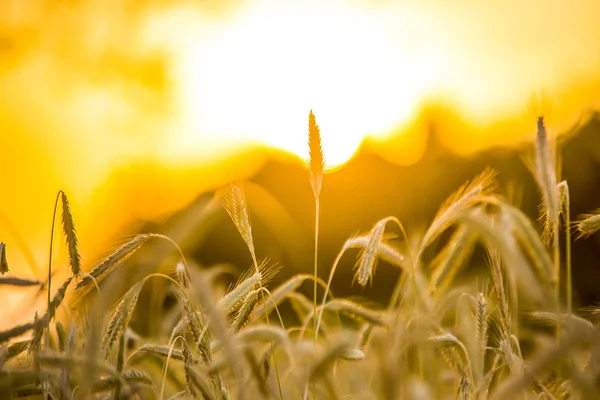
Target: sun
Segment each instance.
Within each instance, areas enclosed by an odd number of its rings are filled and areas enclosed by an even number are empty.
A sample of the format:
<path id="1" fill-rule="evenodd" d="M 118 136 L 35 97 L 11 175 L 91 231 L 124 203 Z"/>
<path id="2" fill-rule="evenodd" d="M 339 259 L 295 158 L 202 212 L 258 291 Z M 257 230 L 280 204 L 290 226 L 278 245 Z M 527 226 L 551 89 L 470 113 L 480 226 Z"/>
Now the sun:
<path id="1" fill-rule="evenodd" d="M 169 145 L 191 152 L 196 148 L 244 146 L 251 142 L 264 144 L 288 151 L 304 159 L 308 156 L 307 135 L 308 110 L 313 110 L 321 129 L 324 152 L 329 169 L 338 166 L 350 159 L 366 136 L 386 133 L 410 116 L 414 110 L 418 91 L 417 79 L 382 25 L 382 15 L 370 14 L 345 2 L 322 2 L 316 7 L 308 2 L 272 1 L 256 1 L 226 20 L 218 22 L 207 20 L 196 21 L 197 31 L 171 40 L 169 46 L 177 84 L 176 96 L 180 127 Z M 163 25 L 161 32 L 169 31 L 183 25 L 182 19 L 170 18 L 171 23 Z"/>

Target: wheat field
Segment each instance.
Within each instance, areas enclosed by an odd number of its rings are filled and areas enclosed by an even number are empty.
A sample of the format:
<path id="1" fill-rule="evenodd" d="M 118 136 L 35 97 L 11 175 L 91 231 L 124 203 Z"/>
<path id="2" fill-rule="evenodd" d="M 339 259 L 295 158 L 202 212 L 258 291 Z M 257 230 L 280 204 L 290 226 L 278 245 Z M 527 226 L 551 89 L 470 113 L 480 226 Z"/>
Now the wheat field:
<path id="1" fill-rule="evenodd" d="M 51 242 L 47 282 L 24 280 L 9 273 L 10 249 L 0 243 L 0 285 L 36 286 L 47 293 L 47 310 L 29 322 L 0 333 L 0 397 L 59 399 L 166 399 L 189 398 L 222 399 L 590 399 L 600 398 L 600 333 L 593 321 L 600 308 L 572 309 L 571 240 L 583 240 L 600 229 L 600 210 L 571 220 L 568 182 L 560 181 L 556 147 L 546 133 L 543 118 L 539 118 L 533 156 L 525 159 L 538 183 L 541 201 L 539 222 L 531 220 L 501 192 L 491 168 L 483 171 L 449 197 L 422 235 L 408 232 L 394 215 L 374 222 L 371 231 L 347 238 L 333 265 L 317 265 L 319 234 L 319 194 L 327 180 L 319 128 L 311 110 L 308 133 L 310 157 L 308 168 L 315 204 L 314 274 L 297 274 L 275 287 L 269 283 L 282 267 L 256 257 L 250 214 L 242 182 L 231 183 L 216 194 L 247 246 L 253 262 L 231 288 L 220 288 L 218 277 L 228 272 L 223 267 L 197 269 L 176 241 L 162 234 L 146 233 L 133 236 L 87 272 L 82 269 L 74 218 L 65 192 L 58 192 L 54 209 L 68 252 L 71 274 L 62 282 L 53 282 Z M 331 287 L 338 263 L 348 252 L 357 257 L 354 284 L 364 286 L 377 279 L 376 266 L 399 269 L 399 278 L 385 308 L 332 294 Z M 148 271 L 140 281 L 126 283 L 125 294 L 113 303 L 116 269 L 137 267 L 130 259 L 141 247 L 167 245 L 175 255 L 169 271 Z M 142 295 L 157 284 L 177 301 L 169 315 L 142 311 L 154 334 L 141 336 L 130 324 Z M 473 251 L 486 251 L 486 270 L 474 280 L 456 279 L 469 267 Z M 288 302 L 295 316 L 281 315 L 279 307 Z"/>

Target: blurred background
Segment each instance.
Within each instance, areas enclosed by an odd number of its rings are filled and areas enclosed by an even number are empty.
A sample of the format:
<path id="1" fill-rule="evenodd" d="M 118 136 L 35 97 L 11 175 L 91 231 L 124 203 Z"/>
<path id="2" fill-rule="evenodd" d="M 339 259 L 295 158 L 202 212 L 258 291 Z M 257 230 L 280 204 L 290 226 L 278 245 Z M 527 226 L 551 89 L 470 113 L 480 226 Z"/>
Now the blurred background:
<path id="1" fill-rule="evenodd" d="M 282 266 L 278 279 L 312 269 L 313 200 L 305 168 L 308 110 L 313 109 L 320 127 L 329 170 L 323 188 L 320 263 L 323 278 L 347 236 L 370 229 L 379 218 L 395 214 L 412 234 L 422 233 L 445 198 L 488 165 L 497 169 L 503 190 L 535 220 L 540 196 L 522 160 L 535 134 L 535 118 L 541 114 L 561 147 L 564 178 L 570 183 L 573 217 L 600 207 L 600 50 L 599 2 L 591 0 L 564 2 L 506 0 L 501 2 L 422 0 L 349 0 L 313 1 L 291 0 L 180 1 L 102 0 L 2 0 L 0 8 L 0 241 L 5 241 L 13 274 L 44 280 L 55 195 L 61 188 L 70 197 L 86 269 L 129 235 L 140 231 L 169 233 L 199 266 L 228 263 L 240 271 L 250 266 L 250 256 L 213 193 L 228 181 L 243 179 L 251 211 L 258 255 Z M 576 304 L 583 305 L 599 300 L 600 240 L 596 237 L 574 242 Z M 381 299 L 387 298 L 395 271 L 380 265 L 373 287 L 362 290 L 351 287 L 353 255 L 345 256 L 334 293 Z M 23 311 L 32 294 L 21 291 L 0 293 L 12 310 L 0 316 L 0 329 L 33 314 Z M 137 260 L 166 264 L 172 262 L 158 245 Z M 66 248 L 57 240 L 55 265 L 59 271 L 67 269 Z"/>

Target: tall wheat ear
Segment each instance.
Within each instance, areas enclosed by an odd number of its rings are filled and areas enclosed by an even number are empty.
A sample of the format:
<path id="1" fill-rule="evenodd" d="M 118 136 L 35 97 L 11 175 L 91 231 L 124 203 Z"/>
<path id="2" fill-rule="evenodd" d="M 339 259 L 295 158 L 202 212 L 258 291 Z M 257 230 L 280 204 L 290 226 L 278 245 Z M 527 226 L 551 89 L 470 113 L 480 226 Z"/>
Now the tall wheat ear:
<path id="1" fill-rule="evenodd" d="M 320 196 L 325 168 L 325 159 L 322 147 L 322 143 L 320 129 L 316 121 L 316 117 L 310 109 L 308 122 L 309 134 L 308 138 L 309 154 L 309 161 L 310 181 L 315 199 Z"/>
<path id="2" fill-rule="evenodd" d="M 325 167 L 325 161 L 322 144 L 320 129 L 316 121 L 316 117 L 310 109 L 308 121 L 308 137 L 309 157 L 308 162 L 310 177 L 310 181 L 315 202 L 315 242 L 314 265 L 314 307 L 316 311 L 316 306 L 318 266 L 317 257 L 318 259 L 318 243 L 319 225 L 320 197 L 322 186 Z"/>
<path id="3" fill-rule="evenodd" d="M 315 204 L 315 231 L 314 238 L 313 287 L 313 343 L 316 348 L 318 334 L 317 329 L 318 324 L 317 319 L 317 295 L 318 263 L 319 222 L 320 208 L 320 197 L 322 186 L 325 167 L 325 160 L 322 145 L 320 129 L 316 121 L 316 117 L 310 109 L 308 121 L 308 139 L 309 155 L 308 164 L 310 176 L 310 181 L 313 193 Z M 313 385 L 313 397 L 316 397 L 316 386 Z M 303 396 L 306 397 L 306 391 Z"/>

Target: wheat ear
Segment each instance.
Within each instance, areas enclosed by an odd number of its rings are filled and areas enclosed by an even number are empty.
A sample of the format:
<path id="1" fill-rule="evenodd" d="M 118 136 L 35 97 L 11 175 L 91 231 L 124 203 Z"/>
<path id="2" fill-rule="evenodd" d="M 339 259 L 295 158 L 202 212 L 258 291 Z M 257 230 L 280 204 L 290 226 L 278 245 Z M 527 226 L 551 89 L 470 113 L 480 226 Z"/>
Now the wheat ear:
<path id="1" fill-rule="evenodd" d="M 320 196 L 324 173 L 325 164 L 321 138 L 320 129 L 316 121 L 316 117 L 310 109 L 308 123 L 308 135 L 309 157 L 308 161 L 310 176 L 310 181 L 315 201 L 315 227 L 314 264 L 313 307 L 314 309 L 313 318 L 314 343 L 316 347 L 317 335 L 317 318 L 316 314 L 317 304 L 317 288 L 318 266 L 318 244 L 319 228 Z"/>
<path id="2" fill-rule="evenodd" d="M 543 117 L 539 117 L 537 122 L 536 159 L 536 174 L 538 185 L 542 194 L 541 213 L 541 219 L 543 223 L 544 231 L 544 237 L 548 242 L 552 239 L 553 257 L 553 282 L 555 294 L 555 300 L 557 304 L 558 310 L 560 310 L 560 263 L 559 230 L 560 202 L 560 197 L 555 168 L 555 162 L 545 126 Z M 557 331 L 557 336 L 559 335 L 559 331 Z"/>
<path id="3" fill-rule="evenodd" d="M 3 363 L 7 363 L 12 359 L 18 356 L 28 349 L 30 341 L 28 340 L 22 340 L 24 341 L 19 341 L 12 344 L 6 348 L 6 353 L 3 354 Z"/>
<path id="4" fill-rule="evenodd" d="M 325 161 L 322 144 L 320 129 L 316 121 L 316 117 L 310 109 L 308 122 L 309 134 L 308 140 L 309 150 L 309 162 L 310 180 L 314 197 L 317 198 L 320 196 L 324 172 L 325 166 Z"/>
<path id="5" fill-rule="evenodd" d="M 441 346 L 449 346 L 458 348 L 462 354 L 461 358 L 461 362 L 464 362 L 467 370 L 469 374 L 470 383 L 474 388 L 474 380 L 473 371 L 471 363 L 468 352 L 464 344 L 457 337 L 450 333 L 444 333 L 435 335 L 428 338 L 428 340 Z"/>
<path id="6" fill-rule="evenodd" d="M 31 343 L 30 349 L 34 349 L 41 341 L 44 330 L 48 330 L 48 336 L 49 334 L 49 325 L 55 315 L 57 309 L 65 298 L 68 287 L 72 281 L 73 277 L 68 277 L 63 283 L 56 292 L 54 296 L 52 297 L 47 310 L 44 315 L 41 319 L 41 323 L 37 327 L 33 336 Z"/>
<path id="7" fill-rule="evenodd" d="M 251 314 L 257 304 L 258 300 L 258 296 L 261 291 L 260 288 L 252 291 L 246 295 L 242 304 L 239 309 L 235 315 L 230 327 L 233 332 L 236 332 L 243 328 L 248 322 Z"/>
<path id="8" fill-rule="evenodd" d="M 586 319 L 572 314 L 566 314 L 558 315 L 552 312 L 539 311 L 531 313 L 531 316 L 537 319 L 553 325 L 561 325 L 577 332 L 584 332 L 587 334 L 593 334 L 596 329 L 592 323 Z"/>
<path id="9" fill-rule="evenodd" d="M 440 296 L 448 290 L 460 268 L 466 264 L 474 249 L 477 237 L 467 226 L 461 225 L 457 229 L 453 234 L 448 243 L 433 261 L 435 268 L 432 273 L 430 284 L 430 292 L 436 292 Z"/>
<path id="10" fill-rule="evenodd" d="M 369 281 L 372 281 L 377 263 L 377 255 L 379 246 L 382 241 L 385 230 L 386 223 L 391 219 L 389 218 L 385 218 L 376 223 L 370 233 L 368 242 L 366 247 L 361 251 L 356 273 L 355 278 L 359 284 L 364 287 Z"/>
<path id="11" fill-rule="evenodd" d="M 419 256 L 429 244 L 435 240 L 439 235 L 455 221 L 459 213 L 475 204 L 485 195 L 495 187 L 495 172 L 490 169 L 486 169 L 472 181 L 465 184 L 447 199 L 443 205 L 439 210 L 427 231 L 423 237 L 419 251 Z"/>
<path id="12" fill-rule="evenodd" d="M 479 293 L 477 297 L 476 310 L 476 316 L 477 348 L 478 355 L 477 360 L 476 370 L 477 382 L 479 383 L 483 377 L 485 364 L 485 358 L 488 336 L 488 310 L 486 298 L 483 293 Z"/>
<path id="13" fill-rule="evenodd" d="M 502 338 L 508 338 L 511 334 L 511 318 L 508 298 L 505 294 L 504 281 L 501 265 L 501 259 L 500 254 L 497 249 L 492 249 L 491 245 L 488 242 L 486 247 L 487 251 L 488 264 L 490 268 L 494 290 L 499 305 L 500 313 L 500 317 L 501 321 L 500 325 L 502 332 Z"/>
<path id="14" fill-rule="evenodd" d="M 130 370 L 122 373 L 121 377 L 109 377 L 103 378 L 94 384 L 93 392 L 100 392 L 118 389 L 122 386 L 133 386 L 144 385 L 153 386 L 154 383 L 151 377 L 144 372 L 136 370 Z M 129 394 L 129 392 L 123 391 L 120 397 L 114 397 L 117 398 L 122 398 Z"/>
<path id="15" fill-rule="evenodd" d="M 261 267 L 258 262 L 256 256 L 251 228 L 250 219 L 243 189 L 241 183 L 231 184 L 225 193 L 224 200 L 224 205 L 233 222 L 245 241 L 253 259 L 256 274 L 261 275 Z M 268 324 L 269 320 L 263 289 L 263 279 L 258 279 L 258 285 L 265 314 L 265 318 Z M 274 364 L 277 375 L 277 382 L 278 382 L 280 398 L 283 399 L 283 391 L 281 385 L 276 359 L 274 359 Z"/>
<path id="16" fill-rule="evenodd" d="M 249 214 L 246 200 L 241 182 L 237 182 L 229 185 L 227 189 L 223 190 L 223 205 L 246 244 L 249 249 L 255 265 L 257 265 Z"/>
<path id="17" fill-rule="evenodd" d="M 62 225 L 68 248 L 69 256 L 69 260 L 73 276 L 79 275 L 81 268 L 81 258 L 79 250 L 78 240 L 73 217 L 68 198 L 64 192 L 61 192 L 62 208 Z"/>
<path id="18" fill-rule="evenodd" d="M 198 279 L 198 298 L 202 307 L 204 308 L 206 313 L 209 317 L 208 324 L 216 338 L 223 344 L 224 355 L 227 362 L 234 377 L 238 391 L 238 398 L 243 400 L 246 397 L 243 389 L 243 379 L 241 367 L 237 362 L 239 358 L 239 348 L 228 328 L 225 315 L 221 312 L 221 308 L 216 305 L 212 296 L 209 282 L 205 279 Z"/>
<path id="19" fill-rule="evenodd" d="M 104 336 L 102 345 L 105 351 L 105 357 L 108 359 L 111 353 L 113 346 L 120 338 L 120 337 L 125 331 L 129 323 L 144 283 L 144 281 L 140 281 L 130 288 L 128 292 L 124 296 L 117 306 L 108 326 L 107 330 Z"/>
<path id="20" fill-rule="evenodd" d="M 225 295 L 216 305 L 225 313 L 229 313 L 238 309 L 243 303 L 243 301 L 250 292 L 256 289 L 261 281 L 262 275 L 261 273 L 256 273 L 243 280 L 236 287 Z"/>
<path id="21" fill-rule="evenodd" d="M 561 203 L 561 213 L 564 219 L 565 239 L 566 278 L 566 293 L 567 313 L 572 313 L 572 251 L 571 247 L 572 245 L 571 222 L 570 206 L 571 204 L 569 187 L 567 181 L 563 181 L 557 185 L 560 193 Z"/>
<path id="22" fill-rule="evenodd" d="M 89 290 L 93 285 L 94 279 L 101 279 L 115 269 L 121 265 L 136 251 L 147 241 L 151 238 L 158 236 L 154 234 L 138 234 L 130 240 L 119 247 L 111 254 L 99 262 L 94 269 L 80 280 L 75 287 L 76 290 L 82 289 L 85 291 Z"/>
<path id="23" fill-rule="evenodd" d="M 577 228 L 578 232 L 578 238 L 586 238 L 592 235 L 600 230 L 600 209 L 593 211 L 593 212 L 581 215 L 579 220 L 576 223 Z"/>
<path id="24" fill-rule="evenodd" d="M 370 324 L 381 326 L 386 326 L 382 313 L 363 306 L 357 303 L 347 299 L 333 299 L 326 303 L 324 307 L 329 310 L 343 313 L 352 318 L 356 318 L 361 319 Z"/>
<path id="25" fill-rule="evenodd" d="M 157 345 L 148 343 L 144 345 L 137 349 L 137 352 L 144 352 L 163 358 L 167 358 L 169 355 L 170 347 L 165 345 Z M 170 358 L 176 360 L 183 361 L 183 354 L 181 350 L 174 349 L 170 355 Z"/>
<path id="26" fill-rule="evenodd" d="M 176 266 L 175 271 L 175 275 L 177 280 L 184 289 L 185 289 L 189 288 L 190 282 L 190 277 L 188 269 L 183 262 L 179 262 Z"/>
<path id="27" fill-rule="evenodd" d="M 23 334 L 31 330 L 36 328 L 39 324 L 37 320 L 36 321 L 16 326 L 12 328 L 5 331 L 0 332 L 0 344 L 10 340 Z"/>
<path id="28" fill-rule="evenodd" d="M 537 123 L 537 129 L 535 153 L 536 169 L 535 169 L 537 181 L 543 200 L 541 208 L 542 215 L 541 216 L 543 222 L 545 238 L 549 239 L 555 234 L 554 225 L 558 223 L 560 208 L 559 203 L 560 201 L 556 175 L 554 165 L 554 160 L 543 117 L 539 117 Z"/>
<path id="29" fill-rule="evenodd" d="M 8 271 L 9 273 L 9 267 L 6 250 L 6 246 L 4 242 L 0 242 L 0 274 L 5 275 Z"/>
<path id="30" fill-rule="evenodd" d="M 36 280 L 30 280 L 21 278 L 13 277 L 0 277 L 0 286 L 3 285 L 8 285 L 13 286 L 24 287 L 35 286 L 40 285 L 40 282 Z"/>
<path id="31" fill-rule="evenodd" d="M 535 228 L 527 216 L 520 210 L 516 207 L 505 202 L 501 204 L 501 229 L 509 232 L 516 231 L 516 236 L 528 254 L 533 263 L 536 268 L 536 272 L 543 283 L 551 283 L 553 272 L 553 262 Z"/>
<path id="32" fill-rule="evenodd" d="M 315 328 L 315 335 L 318 335 L 322 315 L 334 274 L 341 259 L 346 250 L 350 248 L 361 248 L 366 249 L 370 247 L 375 249 L 375 254 L 384 259 L 392 264 L 404 269 L 406 268 L 403 256 L 395 249 L 382 241 L 383 236 L 383 232 L 377 232 L 375 239 L 372 241 L 372 232 L 376 230 L 379 231 L 384 228 L 387 222 L 394 221 L 400 228 L 406 240 L 407 236 L 403 226 L 397 218 L 391 216 L 382 219 L 376 223 L 371 233 L 367 235 L 350 238 L 346 240 L 342 249 L 337 255 L 330 272 L 320 308 L 320 313 L 317 317 L 317 322 Z M 362 271 L 365 275 L 370 274 L 368 269 L 374 265 L 369 266 L 370 262 L 361 267 L 366 271 Z M 362 256 L 361 264 L 365 261 Z M 312 312 L 317 313 L 316 309 Z M 374 262 L 374 258 L 370 259 Z M 365 254 L 368 251 L 364 250 Z"/>

